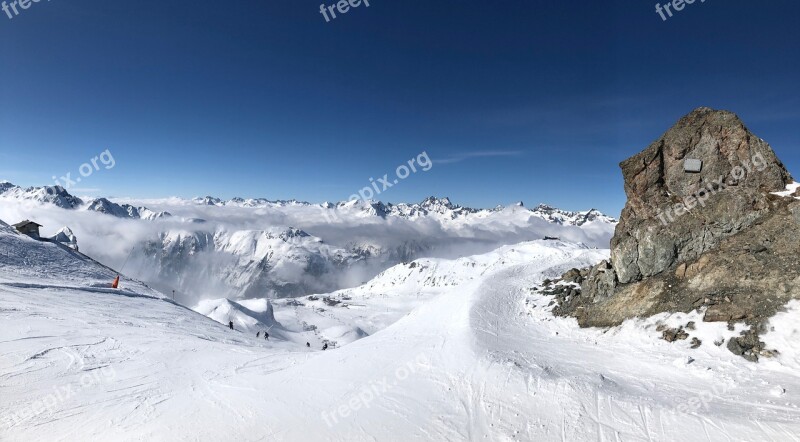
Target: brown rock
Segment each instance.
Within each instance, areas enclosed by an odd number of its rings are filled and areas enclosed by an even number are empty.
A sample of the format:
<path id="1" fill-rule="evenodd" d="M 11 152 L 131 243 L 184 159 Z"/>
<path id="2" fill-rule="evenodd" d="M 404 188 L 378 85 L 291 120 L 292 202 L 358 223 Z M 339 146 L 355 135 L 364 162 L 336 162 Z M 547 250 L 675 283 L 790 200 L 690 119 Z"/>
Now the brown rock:
<path id="1" fill-rule="evenodd" d="M 724 322 L 740 320 L 746 318 L 747 314 L 744 309 L 733 306 L 719 304 L 709 307 L 704 316 L 703 321 L 706 322 Z"/>
<path id="2" fill-rule="evenodd" d="M 758 212 L 769 207 L 766 194 L 784 189 L 791 177 L 767 143 L 750 133 L 737 116 L 730 112 L 699 108 L 683 118 L 660 138 L 642 152 L 621 163 L 628 200 L 612 243 L 612 263 L 620 283 L 631 283 L 662 272 L 674 264 L 695 258 L 718 244 L 721 239 L 730 236 L 752 224 Z M 697 159 L 703 162 L 701 173 L 686 173 L 684 166 L 687 159 Z"/>
<path id="3" fill-rule="evenodd" d="M 797 240 L 800 236 L 800 201 L 771 194 L 785 188 L 791 177 L 767 143 L 751 133 L 735 115 L 729 112 L 700 108 L 689 114 L 642 152 L 621 163 L 628 200 L 611 243 L 611 260 L 583 270 L 582 295 L 561 306 L 557 314 L 576 316 L 581 326 L 615 326 L 629 318 L 644 317 L 663 312 L 687 312 L 706 306 L 704 321 L 756 323 L 773 315 L 791 299 L 800 299 L 800 265 L 797 252 Z M 683 165 L 691 158 L 703 162 L 700 173 L 687 173 Z"/>
<path id="4" fill-rule="evenodd" d="M 686 275 L 686 263 L 682 263 L 678 265 L 678 266 L 675 273 L 676 277 L 680 279 L 684 278 Z"/>

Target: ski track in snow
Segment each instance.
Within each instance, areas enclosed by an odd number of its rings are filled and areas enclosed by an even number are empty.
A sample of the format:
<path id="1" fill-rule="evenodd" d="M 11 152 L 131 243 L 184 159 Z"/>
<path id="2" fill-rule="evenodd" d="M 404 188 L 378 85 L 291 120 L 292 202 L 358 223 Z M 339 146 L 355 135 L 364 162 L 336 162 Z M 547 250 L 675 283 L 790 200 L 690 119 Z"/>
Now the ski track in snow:
<path id="1" fill-rule="evenodd" d="M 645 353 L 632 342 L 616 342 L 608 346 L 588 346 L 583 342 L 551 335 L 548 329 L 531 323 L 528 317 L 515 314 L 523 310 L 520 302 L 526 289 L 537 283 L 538 276 L 526 265 L 500 272 L 484 281 L 479 290 L 482 298 L 475 304 L 473 321 L 479 344 L 487 353 L 483 361 L 490 368 L 511 364 L 516 368 L 513 375 L 518 384 L 525 382 L 525 376 L 536 381 L 535 397 L 547 399 L 537 407 L 536 400 L 523 402 L 521 409 L 514 406 L 514 400 L 494 405 L 504 407 L 503 416 L 526 414 L 530 416 L 543 415 L 542 411 L 556 404 L 562 417 L 560 434 L 562 440 L 794 440 L 800 429 L 800 412 L 796 405 L 785 407 L 739 400 L 733 395 L 727 398 L 716 395 L 712 401 L 725 412 L 710 418 L 701 414 L 681 414 L 676 411 L 676 399 L 697 397 L 710 389 L 709 379 L 694 372 L 682 373 Z M 743 376 L 741 364 L 732 364 L 739 384 L 753 384 L 760 376 Z M 522 439 L 535 440 L 543 435 L 529 427 Z M 619 358 L 620 353 L 642 351 L 640 359 Z M 652 394 L 657 388 L 673 390 L 667 395 Z M 498 335 L 509 341 L 500 346 L 495 343 Z M 568 322 L 562 319 L 547 318 L 548 322 Z M 527 353 L 521 357 L 517 350 L 527 347 Z M 558 266 L 556 275 L 570 267 Z M 503 375 L 502 370 L 495 368 L 496 377 Z M 502 391 L 495 396 L 502 399 Z M 744 374 L 758 373 L 748 370 Z M 762 407 L 757 411 L 749 407 Z"/>
<path id="2" fill-rule="evenodd" d="M 35 271 L 22 271 L 4 261 L 0 276 L 0 440 L 280 440 L 293 441 L 526 440 L 547 441 L 796 440 L 800 430 L 800 380 L 795 366 L 749 363 L 710 344 L 690 353 L 688 347 L 657 340 L 650 320 L 636 320 L 610 330 L 580 330 L 573 319 L 555 318 L 547 312 L 547 300 L 529 288 L 570 268 L 594 264 L 608 253 L 560 243 L 536 242 L 518 247 L 526 253 L 523 264 L 502 264 L 507 259 L 490 257 L 480 276 L 449 287 L 444 276 L 444 288 L 428 296 L 400 291 L 376 298 L 364 298 L 360 313 L 366 319 L 386 314 L 375 306 L 391 302 L 396 321 L 385 327 L 378 321 L 371 335 L 324 353 L 289 340 L 265 341 L 226 327 L 169 301 L 135 281 L 124 280 L 125 294 L 96 286 L 114 274 L 85 260 L 81 265 L 42 244 L 32 244 L 48 266 L 64 269 L 37 279 Z M 442 262 L 433 271 L 458 277 L 468 265 Z M 678 412 L 678 406 L 706 394 L 710 398 L 696 411 Z M 325 317 L 347 323 L 355 310 L 330 308 Z M 779 399 L 769 393 L 769 385 L 780 385 L 787 390 Z M 695 362 L 679 366 L 674 361 L 691 353 Z"/>

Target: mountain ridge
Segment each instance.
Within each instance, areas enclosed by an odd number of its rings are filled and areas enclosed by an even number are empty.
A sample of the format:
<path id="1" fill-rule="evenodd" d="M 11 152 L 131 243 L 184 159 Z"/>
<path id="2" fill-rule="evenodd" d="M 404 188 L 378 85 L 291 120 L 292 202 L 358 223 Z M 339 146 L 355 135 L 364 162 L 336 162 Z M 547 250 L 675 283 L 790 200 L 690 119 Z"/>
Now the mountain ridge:
<path id="1" fill-rule="evenodd" d="M 211 196 L 180 199 L 201 206 L 255 208 L 280 208 L 290 206 L 318 207 L 335 212 L 356 209 L 363 213 L 384 218 L 390 216 L 412 219 L 433 215 L 453 219 L 474 215 L 484 215 L 513 209 L 529 211 L 533 215 L 557 224 L 579 226 L 595 220 L 612 224 L 618 220 L 593 208 L 586 211 L 574 211 L 564 210 L 543 203 L 529 210 L 520 202 L 506 206 L 497 206 L 491 209 L 473 208 L 454 204 L 449 197 L 440 197 L 430 196 L 417 203 L 386 203 L 376 200 L 351 200 L 334 203 L 326 202 L 318 204 L 293 199 L 287 200 L 272 200 L 264 198 L 244 198 L 236 197 L 226 200 Z M 67 189 L 60 186 L 44 186 L 24 188 L 3 180 L 0 184 L 0 198 L 47 203 L 66 209 L 95 211 L 120 218 L 151 220 L 169 218 L 173 215 L 167 211 L 155 211 L 143 206 L 116 203 L 105 197 L 101 197 L 84 200 L 69 193 Z"/>

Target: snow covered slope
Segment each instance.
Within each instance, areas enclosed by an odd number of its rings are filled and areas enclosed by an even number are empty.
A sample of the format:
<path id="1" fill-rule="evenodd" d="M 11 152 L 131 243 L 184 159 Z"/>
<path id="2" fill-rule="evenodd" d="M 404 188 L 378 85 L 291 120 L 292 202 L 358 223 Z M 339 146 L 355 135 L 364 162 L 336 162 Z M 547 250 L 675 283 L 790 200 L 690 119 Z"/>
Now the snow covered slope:
<path id="1" fill-rule="evenodd" d="M 583 265 L 607 258 L 606 252 L 562 242 L 538 241 L 502 247 L 490 253 L 451 260 L 431 258 L 425 258 L 395 266 L 386 270 L 367 283 L 355 288 L 341 290 L 327 294 L 317 294 L 299 298 L 272 300 L 277 309 L 275 315 L 286 328 L 297 333 L 314 332 L 302 338 L 319 346 L 326 342 L 332 345 L 344 345 L 377 332 L 396 322 L 409 312 L 436 296 L 478 279 L 487 274 L 537 259 L 543 244 L 565 249 L 566 254 L 583 252 Z M 226 325 L 229 319 L 219 319 L 215 312 L 209 315 L 209 305 L 226 305 L 231 301 L 224 299 L 202 301 L 194 310 Z M 266 299 L 242 301 L 267 303 Z M 259 321 L 256 317 L 240 322 Z"/>
<path id="2" fill-rule="evenodd" d="M 363 318 L 379 318 L 384 305 L 397 310 L 396 320 L 376 324 L 373 333 L 342 347 L 322 352 L 287 339 L 257 340 L 251 330 L 234 330 L 170 302 L 135 282 L 124 281 L 125 293 L 94 286 L 115 274 L 70 251 L 17 236 L 0 226 L 0 382 L 0 440 L 277 440 L 281 441 L 440 440 L 793 440 L 800 431 L 800 355 L 797 305 L 773 322 L 768 344 L 784 349 L 776 359 L 755 365 L 707 342 L 697 350 L 655 339 L 655 323 L 687 319 L 663 317 L 628 322 L 612 330 L 580 330 L 572 319 L 555 318 L 546 312 L 549 300 L 529 289 L 571 267 L 583 265 L 607 253 L 557 241 L 538 241 L 463 260 L 433 262 L 391 269 L 365 287 L 332 296 L 350 299 L 351 307 L 326 306 L 324 313 L 340 318 L 361 308 Z M 721 324 L 700 324 L 699 333 L 731 333 Z M 275 318 L 292 333 L 281 317 L 284 306 L 275 305 Z M 249 311 L 263 307 L 242 304 Z"/>
<path id="3" fill-rule="evenodd" d="M 209 300 L 203 301 L 194 309 L 199 313 L 212 319 L 224 325 L 233 322 L 235 329 L 247 331 L 253 333 L 271 329 L 275 327 L 282 329 L 281 325 L 275 320 L 273 307 L 267 299 L 255 300 L 249 300 L 238 302 L 225 299 L 219 300 Z"/>
<path id="4" fill-rule="evenodd" d="M 103 265 L 59 242 L 39 241 L 17 233 L 15 229 L 0 220 L 0 286 L 36 289 L 67 287 L 99 293 L 110 292 L 110 285 L 117 275 L 115 271 Z M 129 293 L 161 299 L 161 294 L 136 281 L 123 278 L 122 287 L 128 287 L 118 292 L 125 294 Z"/>

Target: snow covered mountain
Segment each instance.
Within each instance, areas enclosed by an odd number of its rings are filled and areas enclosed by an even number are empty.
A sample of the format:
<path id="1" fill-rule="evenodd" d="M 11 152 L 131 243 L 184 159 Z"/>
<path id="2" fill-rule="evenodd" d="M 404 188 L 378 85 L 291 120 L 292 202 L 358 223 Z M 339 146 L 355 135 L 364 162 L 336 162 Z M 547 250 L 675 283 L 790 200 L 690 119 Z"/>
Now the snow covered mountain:
<path id="1" fill-rule="evenodd" d="M 77 238 L 69 227 L 64 227 L 55 233 L 56 234 L 48 238 L 51 242 L 59 243 L 71 248 L 75 250 L 79 250 L 78 242 Z"/>
<path id="2" fill-rule="evenodd" d="M 186 294 L 200 294 L 196 298 L 214 293 L 239 299 L 256 298 L 277 298 L 301 295 L 340 285 L 335 281 L 345 269 L 362 258 L 345 250 L 327 245 L 320 239 L 298 229 L 239 230 L 231 231 L 222 228 L 215 231 L 198 230 L 192 231 L 173 230 L 159 234 L 158 239 L 145 243 L 130 265 L 137 269 L 137 276 L 149 281 L 158 281 L 157 285 L 173 287 Z"/>
<path id="3" fill-rule="evenodd" d="M 155 212 L 143 207 L 136 207 L 126 204 L 116 204 L 105 198 L 90 199 L 85 201 L 80 198 L 70 194 L 67 190 L 60 186 L 51 186 L 23 188 L 3 180 L 0 184 L 0 199 L 8 200 L 25 201 L 47 204 L 66 209 L 87 210 L 114 216 L 120 218 L 151 220 L 172 216 L 167 212 Z"/>
<path id="4" fill-rule="evenodd" d="M 618 221 L 594 209 L 578 212 L 561 210 L 545 204 L 541 204 L 532 210 L 535 215 L 554 223 L 562 225 L 567 225 L 582 226 L 588 223 L 595 222 L 614 224 Z"/>
<path id="5" fill-rule="evenodd" d="M 290 205 L 311 205 L 310 203 L 293 200 L 270 200 L 263 198 L 248 198 L 248 199 L 236 197 L 226 201 L 212 196 L 208 196 L 204 197 L 197 197 L 192 199 L 191 202 L 196 204 L 212 206 L 220 206 L 243 207 L 253 208 L 276 207 L 282 207 Z"/>
<path id="6" fill-rule="evenodd" d="M 412 220 L 428 217 L 444 220 L 457 220 L 469 217 L 482 218 L 513 208 L 521 212 L 562 225 L 581 226 L 589 222 L 598 222 L 616 224 L 617 220 L 594 209 L 581 212 L 566 211 L 542 204 L 528 211 L 521 202 L 508 207 L 500 206 L 493 209 L 476 209 L 453 204 L 449 198 L 439 198 L 431 196 L 418 203 L 385 204 L 379 201 L 350 200 L 337 203 L 323 203 L 319 207 L 330 212 L 324 215 L 329 219 L 334 220 L 347 216 L 397 217 Z M 226 201 L 210 196 L 191 200 L 194 204 L 223 207 L 227 206 L 257 208 L 279 208 L 291 206 L 317 207 L 310 203 L 293 200 L 278 200 L 234 198 Z"/>
<path id="7" fill-rule="evenodd" d="M 405 203 L 385 204 L 379 201 L 350 200 L 333 204 L 328 202 L 319 205 L 293 200 L 270 200 L 262 198 L 251 199 L 235 198 L 226 201 L 212 196 L 207 196 L 186 201 L 176 200 L 204 206 L 248 208 L 259 209 L 278 209 L 290 207 L 313 208 L 320 208 L 328 212 L 323 214 L 326 219 L 333 221 L 349 216 L 397 217 L 412 220 L 429 217 L 442 221 L 464 219 L 469 217 L 480 218 L 490 217 L 494 214 L 512 209 L 561 225 L 581 226 L 590 222 L 614 224 L 618 221 L 594 209 L 582 212 L 565 211 L 543 204 L 528 211 L 521 202 L 508 207 L 500 206 L 493 209 L 476 209 L 453 204 L 449 198 L 438 198 L 431 196 L 419 203 L 409 204 Z M 25 189 L 3 180 L 0 184 L 0 198 L 8 200 L 31 201 L 49 204 L 68 209 L 84 209 L 123 218 L 151 220 L 173 216 L 167 211 L 154 211 L 142 206 L 115 203 L 105 198 L 96 198 L 85 201 L 71 194 L 61 186 L 32 187 Z M 184 221 L 196 220 L 196 218 L 188 218 Z"/>
<path id="8" fill-rule="evenodd" d="M 0 222 L 0 383 L 0 438 L 10 440 L 152 440 L 516 440 L 791 440 L 800 430 L 800 346 L 796 338 L 800 307 L 797 303 L 772 320 L 765 341 L 782 352 L 771 360 L 754 365 L 713 344 L 715 338 L 736 335 L 723 324 L 703 323 L 693 314 L 678 313 L 628 321 L 610 330 L 580 329 L 573 319 L 552 317 L 548 308 L 553 299 L 530 289 L 572 267 L 580 267 L 609 253 L 559 241 L 535 241 L 457 260 L 427 259 L 394 267 L 358 289 L 292 300 L 210 301 L 202 308 L 216 321 L 180 306 L 142 284 L 123 277 L 120 291 L 107 287 L 117 273 L 68 248 L 23 237 Z M 659 339 L 658 324 L 682 323 L 697 320 L 693 333 L 703 337 L 703 345 L 693 350 L 685 340 L 672 343 Z M 269 341 L 254 334 L 271 325 Z M 233 331 L 218 322 L 236 321 Z M 327 351 L 320 351 L 322 342 L 332 343 Z"/>
<path id="9" fill-rule="evenodd" d="M 145 270 L 135 275 L 147 281 L 159 281 L 182 292 L 234 298 L 299 296 L 358 284 L 390 266 L 425 256 L 451 257 L 489 250 L 501 245 L 551 236 L 594 245 L 606 245 L 615 225 L 614 220 L 596 212 L 532 211 L 518 205 L 490 210 L 477 210 L 454 205 L 447 199 L 429 198 L 418 204 L 385 205 L 379 202 L 351 201 L 329 206 L 295 202 L 220 202 L 207 199 L 201 204 L 195 201 L 188 205 L 171 203 L 158 209 L 175 213 L 181 219 L 196 218 L 206 221 L 190 228 L 173 226 L 160 232 L 157 240 L 149 240 L 135 253 L 134 266 Z M 230 219 L 240 217 L 248 221 L 236 226 L 231 225 Z M 255 219 L 265 220 L 269 228 L 259 227 Z"/>
<path id="10" fill-rule="evenodd" d="M 191 304 L 205 298 L 229 298 L 235 300 L 251 298 L 298 296 L 356 286 L 393 265 L 423 257 L 452 258 L 491 251 L 499 246 L 550 237 L 555 237 L 596 247 L 606 247 L 615 227 L 615 220 L 596 211 L 568 212 L 545 206 L 527 210 L 521 203 L 492 209 L 476 209 L 460 206 L 445 198 L 429 197 L 419 203 L 384 204 L 380 202 L 355 200 L 336 203 L 312 204 L 293 200 L 233 199 L 226 201 L 212 197 L 194 199 L 138 200 L 80 199 L 60 187 L 23 189 L 8 183 L 0 185 L 0 216 L 12 220 L 32 219 L 49 228 L 68 225 L 81 241 L 81 249 L 108 265 L 125 268 L 128 273 L 168 293 L 174 291 L 180 300 Z"/>
<path id="11" fill-rule="evenodd" d="M 30 201 L 54 205 L 61 208 L 70 209 L 75 209 L 85 204 L 81 199 L 70 194 L 67 190 L 60 186 L 49 186 L 22 188 L 6 181 L 0 182 L 0 198 L 9 200 Z"/>
<path id="12" fill-rule="evenodd" d="M 169 212 L 155 212 L 150 210 L 145 207 L 136 207 L 126 204 L 117 204 L 112 202 L 105 198 L 98 198 L 88 202 L 85 209 L 121 218 L 126 218 L 147 220 L 151 220 L 164 218 L 172 216 Z"/>

